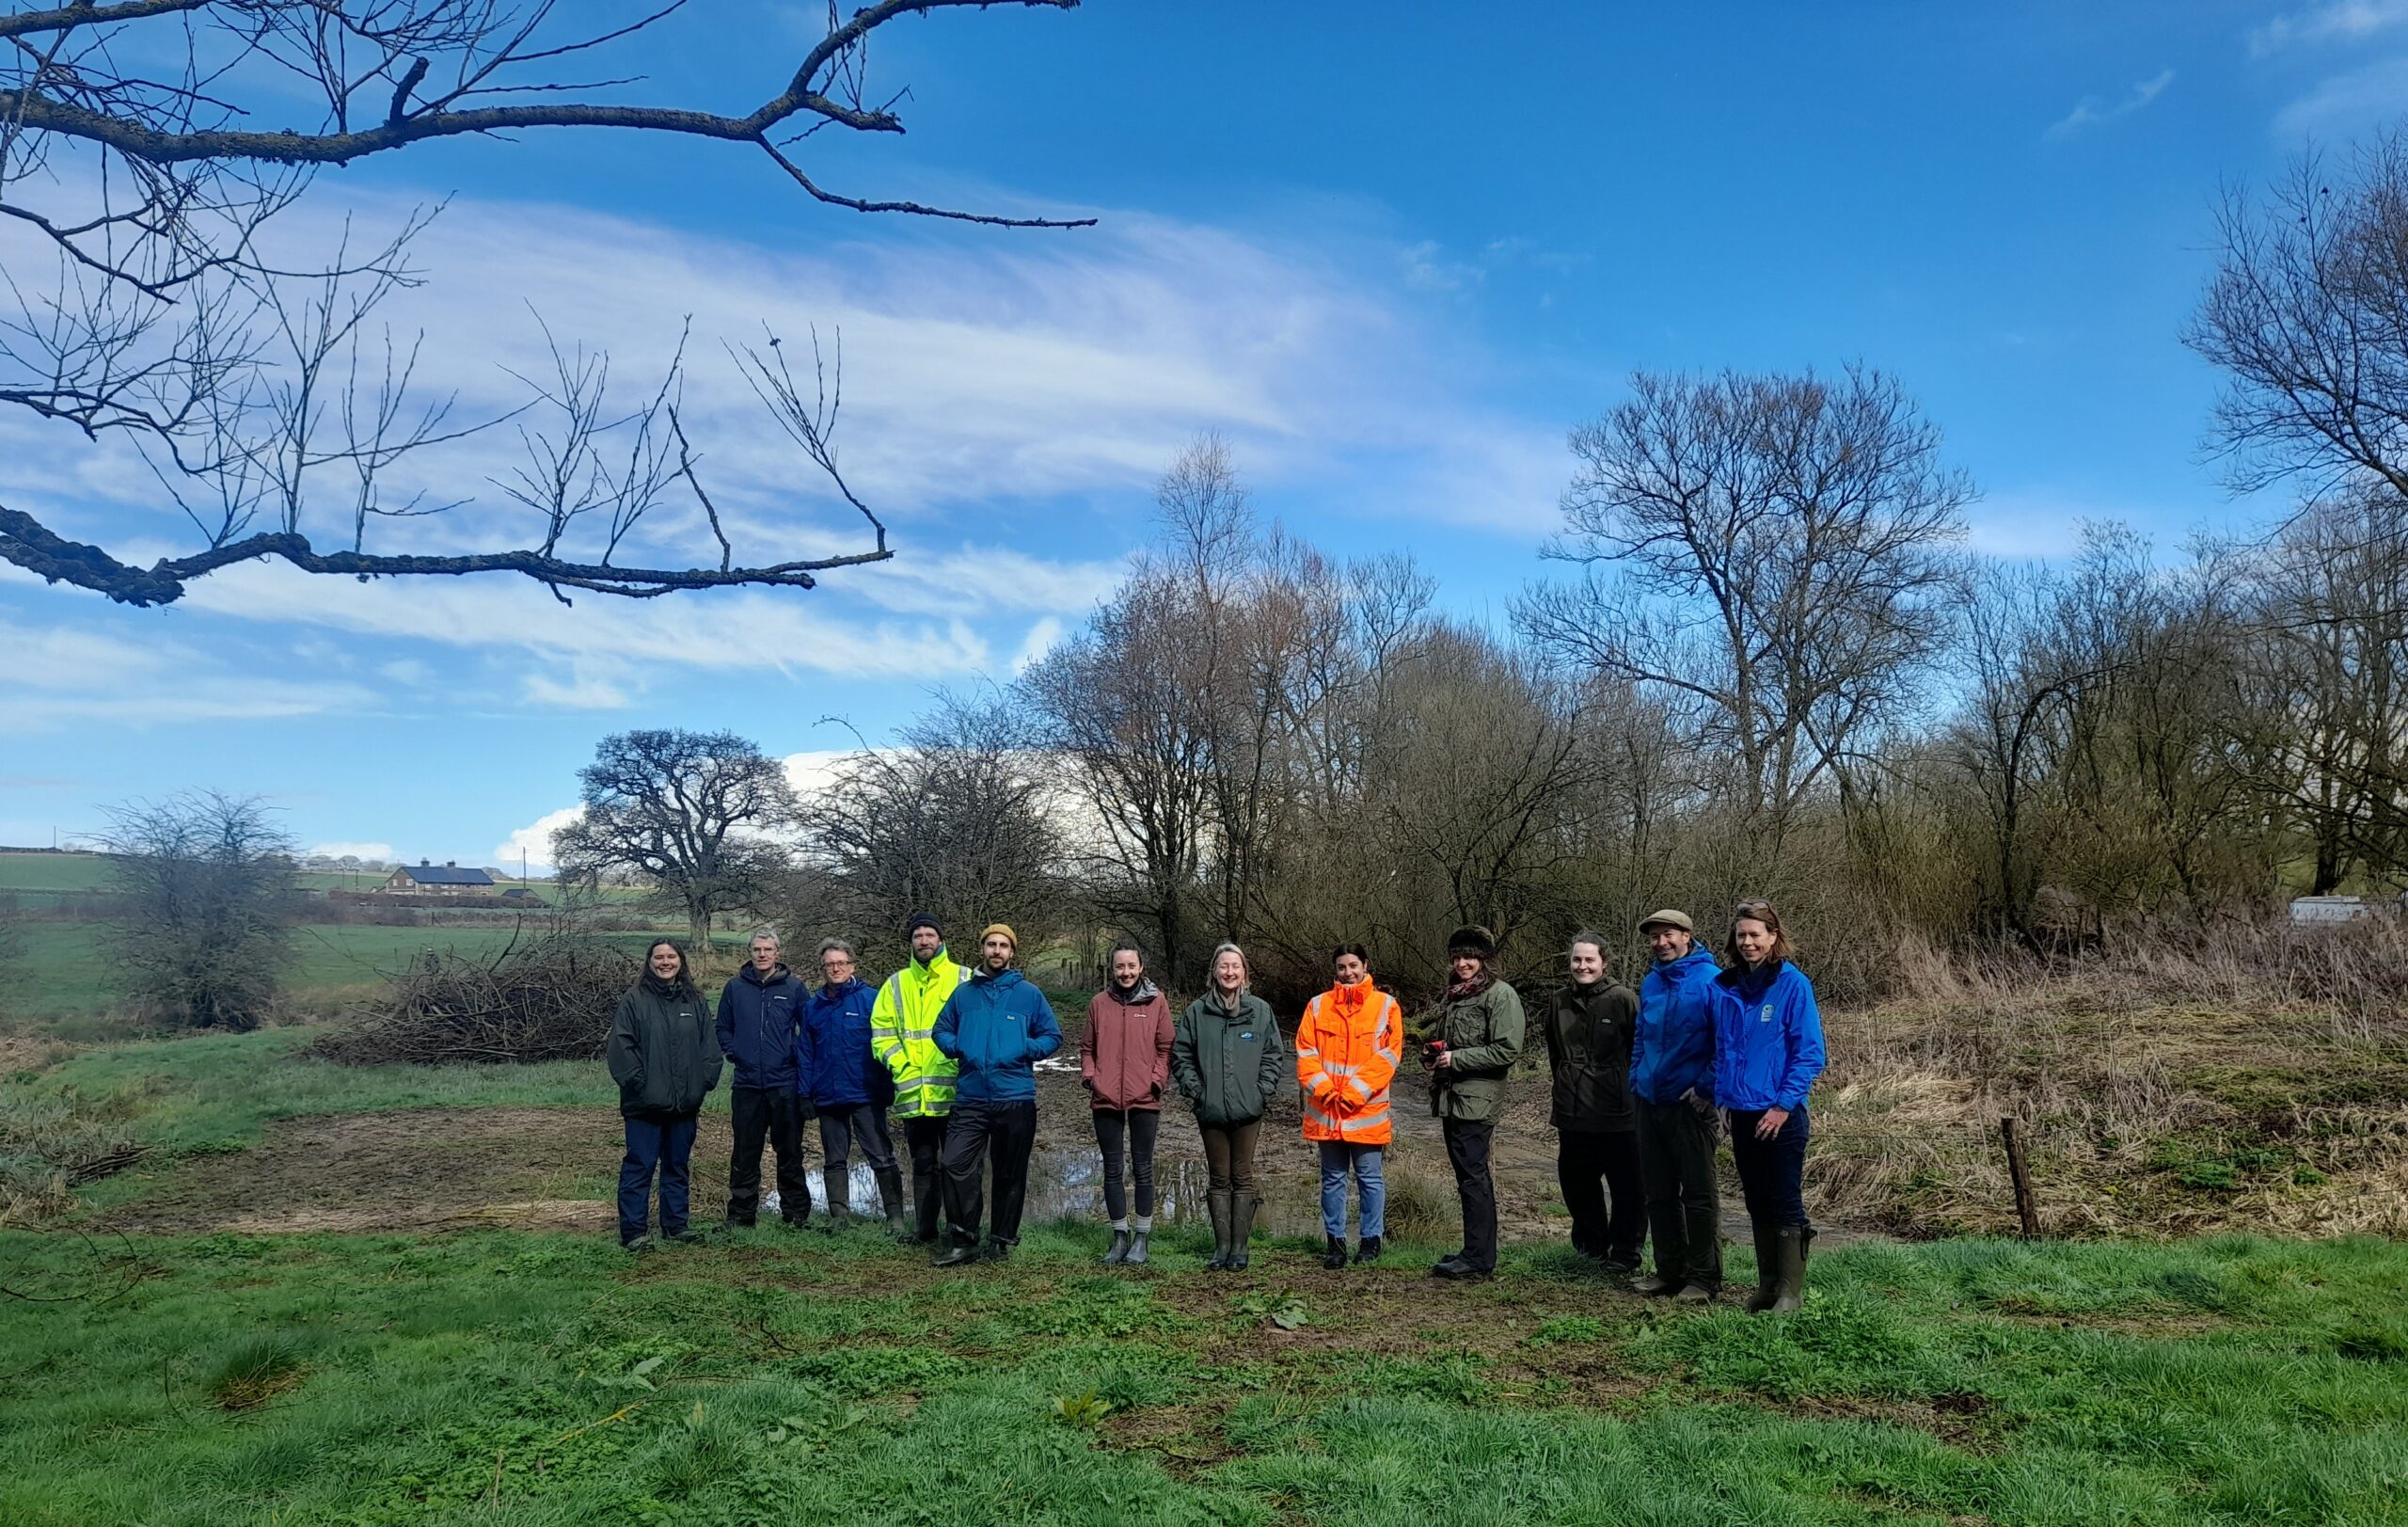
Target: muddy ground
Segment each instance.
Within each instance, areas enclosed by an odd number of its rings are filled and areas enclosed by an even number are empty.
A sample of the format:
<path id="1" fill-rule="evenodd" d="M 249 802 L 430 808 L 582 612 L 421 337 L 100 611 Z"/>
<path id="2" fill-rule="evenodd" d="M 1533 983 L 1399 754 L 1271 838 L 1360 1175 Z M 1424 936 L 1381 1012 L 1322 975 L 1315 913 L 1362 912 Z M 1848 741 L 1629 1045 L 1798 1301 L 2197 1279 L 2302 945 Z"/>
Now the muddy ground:
<path id="1" fill-rule="evenodd" d="M 614 1106 L 586 1107 L 425 1108 L 308 1118 L 271 1124 L 262 1142 L 242 1153 L 188 1156 L 145 1168 L 138 1196 L 101 1217 L 106 1225 L 130 1231 L 274 1233 L 410 1231 L 480 1225 L 608 1230 L 622 1132 Z M 1039 1072 L 1039 1124 L 1026 1215 L 1034 1222 L 1059 1216 L 1101 1218 L 1101 1173 L 1086 1095 L 1071 1068 Z M 1493 1149 L 1502 1233 L 1507 1239 L 1560 1238 L 1567 1229 L 1556 1185 L 1545 1078 L 1516 1075 Z M 1433 1242 L 1451 1236 L 1458 1219 L 1443 1144 L 1418 1074 L 1400 1084 L 1396 1139 L 1387 1155 L 1391 1233 Z M 1318 1179 L 1313 1148 L 1301 1138 L 1295 1095 L 1286 1094 L 1268 1118 L 1258 1159 L 1267 1199 L 1260 1222 L 1275 1234 L 1318 1234 Z M 1178 1226 L 1201 1218 L 1204 1168 L 1194 1119 L 1176 1104 L 1164 1115 L 1157 1154 L 1158 1218 Z M 726 1113 L 705 1113 L 692 1160 L 695 1222 L 716 1221 L 724 1199 L 730 1138 Z M 875 1188 L 857 1154 L 850 1172 L 853 1205 L 875 1207 Z M 805 1129 L 816 1187 L 823 1160 L 815 1127 Z M 1726 1219 L 1744 1237 L 1735 1193 L 1726 1186 Z"/>

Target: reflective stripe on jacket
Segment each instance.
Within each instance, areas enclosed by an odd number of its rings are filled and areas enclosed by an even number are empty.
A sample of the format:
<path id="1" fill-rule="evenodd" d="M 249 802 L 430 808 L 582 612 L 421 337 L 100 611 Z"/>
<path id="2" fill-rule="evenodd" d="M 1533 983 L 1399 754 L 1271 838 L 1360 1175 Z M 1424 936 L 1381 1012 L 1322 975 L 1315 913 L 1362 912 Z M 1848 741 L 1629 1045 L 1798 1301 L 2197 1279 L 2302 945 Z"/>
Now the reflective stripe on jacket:
<path id="1" fill-rule="evenodd" d="M 1315 996 L 1307 1006 L 1295 1034 L 1297 1077 L 1304 1090 L 1302 1131 L 1305 1140 L 1386 1144 L 1392 1137 L 1391 1085 L 1401 1056 L 1402 1019 L 1397 1001 L 1366 979 L 1351 987 L 1339 986 Z"/>
<path id="2" fill-rule="evenodd" d="M 955 1096 L 958 1065 L 937 1050 L 933 1036 L 937 1014 L 969 973 L 949 960 L 942 947 L 927 964 L 915 960 L 881 984 L 872 1012 L 872 1052 L 887 1067 L 895 1081 L 895 1112 L 901 1117 L 943 1117 L 950 1114 Z"/>

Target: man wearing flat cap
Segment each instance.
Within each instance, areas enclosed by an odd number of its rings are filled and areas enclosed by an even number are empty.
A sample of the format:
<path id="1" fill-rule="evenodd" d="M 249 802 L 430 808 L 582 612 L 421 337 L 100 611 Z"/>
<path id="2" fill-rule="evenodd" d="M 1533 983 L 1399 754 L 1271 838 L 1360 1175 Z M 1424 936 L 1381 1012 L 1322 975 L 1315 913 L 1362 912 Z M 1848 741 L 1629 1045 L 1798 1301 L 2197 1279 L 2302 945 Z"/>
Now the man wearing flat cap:
<path id="1" fill-rule="evenodd" d="M 1640 1011 L 1632 1050 L 1630 1079 L 1637 1112 L 1639 1155 L 1656 1258 L 1654 1274 L 1633 1285 L 1640 1292 L 1698 1303 L 1712 1299 L 1721 1284 L 1718 1185 L 1715 1171 L 1714 1026 L 1706 992 L 1719 969 L 1711 953 L 1695 944 L 1693 920 L 1685 911 L 1662 908 L 1640 920 L 1640 931 L 1650 946 L 1655 962 L 1641 983 Z"/>

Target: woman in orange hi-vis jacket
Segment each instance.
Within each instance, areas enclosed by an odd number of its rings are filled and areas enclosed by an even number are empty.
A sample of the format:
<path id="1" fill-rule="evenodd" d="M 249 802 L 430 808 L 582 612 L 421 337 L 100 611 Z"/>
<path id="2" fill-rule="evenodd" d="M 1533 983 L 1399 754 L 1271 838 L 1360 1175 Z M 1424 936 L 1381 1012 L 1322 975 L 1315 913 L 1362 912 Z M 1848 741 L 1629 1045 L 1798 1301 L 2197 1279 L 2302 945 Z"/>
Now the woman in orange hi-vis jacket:
<path id="1" fill-rule="evenodd" d="M 1365 947 L 1348 943 L 1333 954 L 1334 986 L 1309 1002 L 1296 1030 L 1297 1074 L 1305 1094 L 1302 1112 L 1304 1139 L 1318 1142 L 1322 1180 L 1321 1201 L 1327 1240 L 1323 1265 L 1333 1270 L 1346 1265 L 1345 1199 L 1350 1170 L 1357 1185 L 1359 1242 L 1354 1260 L 1359 1265 L 1377 1261 L 1382 1249 L 1385 1199 L 1382 1153 L 1391 1138 L 1390 1086 L 1400 1058 L 1403 1024 L 1398 1003 L 1371 982 Z"/>

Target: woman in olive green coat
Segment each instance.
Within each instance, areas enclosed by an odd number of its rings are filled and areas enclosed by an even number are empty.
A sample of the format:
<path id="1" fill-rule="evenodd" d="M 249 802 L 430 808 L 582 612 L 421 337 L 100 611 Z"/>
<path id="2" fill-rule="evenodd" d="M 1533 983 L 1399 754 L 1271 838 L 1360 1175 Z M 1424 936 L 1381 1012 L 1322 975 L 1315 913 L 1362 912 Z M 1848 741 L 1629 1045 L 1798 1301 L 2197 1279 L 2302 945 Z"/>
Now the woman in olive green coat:
<path id="1" fill-rule="evenodd" d="M 1254 1159 L 1262 1116 L 1281 1085 L 1293 1085 L 1278 1026 L 1270 1007 L 1247 989 L 1250 978 L 1244 955 L 1235 944 L 1224 943 L 1212 953 L 1209 992 L 1188 1006 L 1175 1023 L 1171 1067 L 1174 1082 L 1195 1110 L 1201 1131 L 1209 1176 L 1208 1205 L 1217 1245 L 1208 1268 L 1243 1269 L 1249 1265 L 1248 1240 L 1259 1202 Z"/>
<path id="2" fill-rule="evenodd" d="M 1477 925 L 1457 930 L 1448 941 L 1452 982 L 1419 1026 L 1424 1039 L 1423 1062 L 1432 1072 L 1432 1111 L 1439 1118 L 1462 1207 L 1464 1248 L 1434 1265 L 1432 1275 L 1450 1279 L 1484 1279 L 1495 1272 L 1498 1229 L 1489 1155 L 1495 1125 L 1502 1108 L 1505 1077 L 1525 1042 L 1525 1016 L 1517 993 L 1489 971 L 1496 953 L 1494 934 Z"/>

